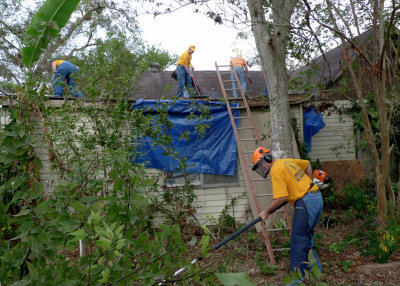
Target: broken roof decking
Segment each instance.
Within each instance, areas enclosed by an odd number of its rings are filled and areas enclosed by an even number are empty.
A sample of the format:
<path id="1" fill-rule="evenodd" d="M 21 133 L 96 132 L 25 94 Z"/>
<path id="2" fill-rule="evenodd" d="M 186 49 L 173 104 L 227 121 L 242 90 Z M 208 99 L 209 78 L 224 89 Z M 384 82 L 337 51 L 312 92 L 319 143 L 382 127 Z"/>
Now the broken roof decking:
<path id="1" fill-rule="evenodd" d="M 310 64 L 301 67 L 289 73 L 291 79 L 300 79 L 304 82 L 308 82 L 311 86 L 316 86 L 320 81 L 325 89 L 338 79 L 341 74 L 344 64 L 344 47 L 341 45 L 312 60 Z M 177 89 L 177 82 L 171 76 L 172 71 L 163 71 L 157 72 L 145 71 L 137 80 L 133 86 L 132 99 L 160 99 L 163 95 L 165 99 L 175 98 Z M 202 95 L 207 96 L 211 99 L 223 99 L 221 90 L 216 71 L 194 71 L 193 73 L 197 84 L 201 90 Z M 262 75 L 261 71 L 249 71 L 252 82 L 252 85 L 246 78 L 247 84 L 247 93 L 248 98 L 262 98 L 264 95 L 264 91 L 266 83 Z M 294 97 L 298 96 L 305 97 L 303 96 L 311 93 L 307 91 L 300 87 L 289 89 L 290 101 L 294 100 Z M 354 40 L 359 44 L 365 44 L 372 35 L 372 31 L 366 31 Z M 355 53 L 354 49 L 349 49 L 349 56 L 353 57 Z M 229 75 L 226 75 L 222 78 L 228 79 Z M 231 88 L 226 85 L 225 88 Z M 220 72 L 228 72 L 228 70 Z"/>
<path id="2" fill-rule="evenodd" d="M 133 86 L 134 88 L 132 95 L 133 99 L 160 99 L 163 95 L 166 100 L 168 99 L 176 97 L 178 83 L 171 76 L 172 71 L 163 71 L 157 72 L 145 71 L 138 79 Z M 201 95 L 207 96 L 211 99 L 223 99 L 221 90 L 216 71 L 194 71 L 193 73 L 196 83 L 201 91 Z M 263 77 L 261 77 L 261 71 L 249 71 L 252 82 L 252 84 L 247 80 L 247 90 L 246 94 L 250 97 L 256 97 L 263 96 L 266 83 Z M 230 75 L 226 75 L 222 78 L 227 79 Z M 225 88 L 232 88 L 226 85 Z M 220 71 L 224 73 L 228 71 Z"/>
<path id="3" fill-rule="evenodd" d="M 345 50 L 343 45 L 339 45 L 339 46 L 313 59 L 310 64 L 301 67 L 289 73 L 292 80 L 297 78 L 301 78 L 305 82 L 309 81 L 310 85 L 314 86 L 321 82 L 324 88 L 326 88 L 338 79 L 342 72 L 342 68 L 346 65 L 344 58 L 344 54 Z M 359 36 L 352 40 L 357 44 L 360 45 L 364 45 L 369 40 L 372 35 L 372 29 L 363 33 Z M 302 94 L 306 93 L 303 89 L 293 89 L 289 91 L 289 94 Z M 353 57 L 355 54 L 355 50 L 350 48 L 348 52 L 349 57 Z M 310 73 L 308 77 L 308 72 Z"/>

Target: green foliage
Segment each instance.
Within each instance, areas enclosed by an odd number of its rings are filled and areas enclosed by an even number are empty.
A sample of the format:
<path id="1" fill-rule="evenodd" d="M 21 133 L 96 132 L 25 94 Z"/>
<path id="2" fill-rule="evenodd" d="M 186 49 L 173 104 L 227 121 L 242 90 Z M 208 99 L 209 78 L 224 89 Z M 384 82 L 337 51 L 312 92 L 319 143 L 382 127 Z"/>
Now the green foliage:
<path id="1" fill-rule="evenodd" d="M 354 265 L 353 264 L 351 261 L 339 261 L 339 263 L 338 263 L 346 273 L 349 272 L 349 268 Z"/>
<path id="2" fill-rule="evenodd" d="M 305 143 L 300 141 L 300 134 L 299 136 L 300 131 L 297 120 L 296 116 L 293 114 L 291 114 L 290 117 L 292 129 L 294 133 L 296 143 L 298 147 L 299 154 L 301 159 L 310 160 L 310 159 L 308 155 L 308 151 L 307 146 L 304 144 Z"/>
<path id="3" fill-rule="evenodd" d="M 386 263 L 390 258 L 396 250 L 400 249 L 400 224 L 398 220 L 393 220 L 389 225 L 386 230 L 379 229 L 366 232 L 365 235 L 369 242 L 367 245 L 363 245 L 360 249 L 363 256 L 374 256 L 377 262 L 382 263 Z"/>
<path id="4" fill-rule="evenodd" d="M 350 246 L 351 245 L 355 245 L 360 246 L 360 243 L 361 239 L 356 237 L 352 234 L 348 235 L 344 239 L 337 243 L 337 242 L 332 243 L 328 248 L 338 254 L 344 252 L 346 248 Z"/>
<path id="5" fill-rule="evenodd" d="M 350 221 L 357 219 L 362 220 L 358 234 L 349 236 L 344 240 L 338 243 L 334 243 L 328 248 L 337 253 L 343 252 L 345 248 L 352 244 L 358 246 L 363 256 L 374 256 L 376 260 L 381 263 L 387 262 L 396 250 L 399 249 L 400 235 L 400 223 L 395 218 L 391 221 L 386 229 L 377 229 L 377 205 L 375 193 L 375 185 L 373 181 L 365 180 L 358 185 L 347 184 L 342 193 L 341 207 L 345 209 L 344 218 Z"/>
<path id="6" fill-rule="evenodd" d="M 234 196 L 232 197 L 230 202 L 226 204 L 223 210 L 222 210 L 217 222 L 217 225 L 219 228 L 225 226 L 230 226 L 235 227 L 235 219 L 229 214 L 230 210 L 234 213 L 234 208 L 237 203 L 237 201 L 247 195 L 244 192 L 243 194 L 236 196 Z"/>
<path id="7" fill-rule="evenodd" d="M 310 270 L 305 270 L 305 277 L 309 280 L 309 284 L 312 285 L 326 286 L 327 284 L 323 282 L 320 282 L 322 277 L 322 274 L 319 268 L 316 263 L 312 250 L 310 250 L 308 254 L 308 269 Z M 297 283 L 296 285 L 309 285 L 304 283 L 304 279 L 302 276 L 300 269 L 296 269 L 296 271 L 292 271 L 290 272 L 290 276 L 284 278 L 283 281 L 286 285 Z"/>
<path id="8" fill-rule="evenodd" d="M 172 275 L 178 265 L 187 265 L 186 246 L 182 240 L 178 224 L 162 225 L 157 229 L 151 228 L 151 220 L 155 211 L 167 202 L 153 195 L 158 191 L 157 178 L 147 175 L 143 166 L 132 164 L 131 157 L 136 155 L 136 147 L 131 140 L 141 136 L 151 134 L 167 149 L 169 140 L 160 129 L 155 128 L 152 118 L 143 116 L 143 111 L 131 110 L 127 97 L 131 81 L 130 74 L 115 78 L 119 89 L 115 89 L 106 83 L 101 92 L 106 92 L 108 96 L 103 104 L 86 104 L 83 100 L 65 101 L 59 106 L 53 107 L 41 91 L 39 95 L 28 87 L 23 105 L 16 105 L 11 122 L 0 133 L 1 142 L 0 171 L 1 186 L 0 219 L 1 226 L 0 259 L 0 284 L 12 283 L 41 285 L 51 281 L 56 284 L 80 285 L 85 284 L 129 284 L 152 285 L 157 278 Z M 44 134 L 42 146 L 50 158 L 51 169 L 56 173 L 54 190 L 46 189 L 39 181 L 40 162 L 35 156 L 34 144 L 32 134 L 36 134 L 38 126 Z M 94 98 L 101 95 L 93 82 L 88 82 L 87 96 Z M 209 236 L 205 235 L 200 243 L 205 256 L 209 248 Z M 34 110 L 43 120 L 43 127 L 31 122 Z M 97 66 L 96 72 L 103 75 L 110 73 L 109 66 Z M 85 253 L 83 257 L 78 256 L 80 241 L 83 242 Z M 157 126 L 164 125 L 165 113 L 161 112 Z M 193 272 L 189 279 L 208 279 Z M 117 56 L 112 66 L 122 63 Z M 105 81 L 113 80 L 104 76 Z"/>
<path id="9" fill-rule="evenodd" d="M 84 96 L 93 99 L 106 99 L 118 97 L 129 99 L 132 95 L 132 85 L 140 74 L 144 71 L 147 70 L 152 62 L 156 62 L 160 64 L 161 71 L 174 62 L 175 58 L 173 58 L 165 51 L 151 47 L 146 47 L 140 39 L 128 39 L 123 36 L 115 36 L 103 41 L 99 40 L 95 48 L 77 54 L 76 58 L 72 61 L 79 66 L 78 83 L 82 89 Z"/>
<path id="10" fill-rule="evenodd" d="M 374 185 L 372 181 L 364 180 L 366 181 L 360 182 L 359 186 L 347 183 L 344 190 L 342 190 L 343 199 L 343 203 L 344 207 L 354 211 L 354 212 L 358 217 L 363 218 L 367 214 L 372 215 L 376 214 L 376 207 L 377 201 L 376 203 L 375 189 Z"/>
<path id="11" fill-rule="evenodd" d="M 223 285 L 228 286 L 254 286 L 255 284 L 250 281 L 246 273 L 216 273 L 216 275 L 219 280 Z"/>
<path id="12" fill-rule="evenodd" d="M 277 269 L 277 266 L 269 263 L 265 261 L 268 261 L 268 258 L 261 256 L 263 255 L 259 252 L 257 252 L 254 257 L 257 265 L 258 265 L 261 273 L 265 275 L 269 275 L 271 276 L 275 274 L 275 270 Z"/>
<path id="13" fill-rule="evenodd" d="M 61 30 L 67 23 L 72 13 L 73 13 L 80 2 L 80 0 L 47 0 L 40 8 L 32 20 L 26 32 L 24 42 L 24 47 L 22 51 L 23 57 L 23 62 L 27 67 L 31 67 L 38 59 L 43 52 L 47 47 L 51 39 L 57 37 Z"/>

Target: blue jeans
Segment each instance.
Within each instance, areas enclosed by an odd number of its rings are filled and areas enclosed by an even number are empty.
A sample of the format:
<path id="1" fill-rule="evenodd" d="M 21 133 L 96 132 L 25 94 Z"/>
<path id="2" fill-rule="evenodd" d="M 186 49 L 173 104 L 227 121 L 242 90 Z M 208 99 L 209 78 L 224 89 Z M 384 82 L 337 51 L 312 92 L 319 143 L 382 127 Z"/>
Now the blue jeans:
<path id="1" fill-rule="evenodd" d="M 267 84 L 265 85 L 264 94 L 265 96 L 269 96 L 269 93 Z"/>
<path id="2" fill-rule="evenodd" d="M 76 97 L 83 97 L 83 96 L 82 92 L 78 89 L 73 79 L 74 75 L 78 72 L 78 68 L 74 65 L 66 61 L 65 61 L 58 66 L 54 74 L 53 78 L 53 82 L 54 96 L 59 97 L 63 97 L 65 83 L 66 83 L 72 95 Z"/>
<path id="3" fill-rule="evenodd" d="M 243 92 L 246 92 L 246 81 L 244 68 L 243 68 L 239 66 L 234 66 L 234 68 L 236 72 L 240 82 Z M 238 96 L 237 84 L 236 82 L 234 73 L 232 71 L 231 76 L 231 80 L 235 80 L 232 83 L 233 92 L 233 96 L 236 97 Z"/>
<path id="4" fill-rule="evenodd" d="M 186 70 L 184 66 L 180 65 L 178 65 L 177 68 L 177 76 L 178 84 L 177 97 L 182 97 L 183 95 L 184 86 L 188 89 L 188 93 L 190 94 L 194 94 L 194 92 L 193 87 L 191 82 L 191 78 L 189 74 Z"/>
<path id="5" fill-rule="evenodd" d="M 316 262 L 316 263 L 321 271 L 321 265 L 319 261 L 313 245 L 314 231 L 322 213 L 323 203 L 322 195 L 320 191 L 316 191 L 314 192 L 308 192 L 303 198 L 296 201 L 294 205 L 295 206 L 290 245 L 290 271 L 295 271 L 300 270 L 304 278 L 305 274 L 304 270 L 310 270 L 313 266 L 308 264 L 308 253 L 311 248 Z"/>
<path id="6" fill-rule="evenodd" d="M 184 88 L 184 98 L 189 98 L 190 96 L 190 95 L 187 89 Z M 190 72 L 192 73 L 193 70 L 191 69 L 193 68 L 189 68 Z M 192 84 L 192 81 L 191 82 Z"/>

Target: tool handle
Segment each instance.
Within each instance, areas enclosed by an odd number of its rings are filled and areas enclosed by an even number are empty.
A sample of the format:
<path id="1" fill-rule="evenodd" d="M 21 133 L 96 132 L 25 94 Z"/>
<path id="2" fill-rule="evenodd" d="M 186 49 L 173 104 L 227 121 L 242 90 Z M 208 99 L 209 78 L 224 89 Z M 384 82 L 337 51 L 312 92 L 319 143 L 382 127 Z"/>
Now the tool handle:
<path id="1" fill-rule="evenodd" d="M 247 225 L 240 229 L 234 233 L 217 244 L 212 247 L 213 250 L 216 250 L 234 238 L 250 228 L 251 227 L 262 220 L 261 216 L 260 216 L 254 220 Z"/>
<path id="2" fill-rule="evenodd" d="M 212 247 L 213 250 L 216 250 L 225 244 L 250 228 L 262 220 L 261 215 L 247 225 L 237 231 L 231 235 Z M 186 268 L 182 268 L 180 269 L 174 273 L 173 278 L 188 269 Z M 287 201 L 283 202 L 283 203 L 270 213 L 271 214 L 273 213 L 282 207 L 287 204 Z M 191 263 L 192 265 L 198 261 L 202 260 L 204 258 L 200 256 L 196 257 Z M 160 286 L 163 283 L 159 283 Z"/>
<path id="3" fill-rule="evenodd" d="M 261 215 L 254 220 L 248 224 L 231 235 L 212 247 L 213 250 L 215 250 L 219 248 L 228 242 L 233 239 L 237 236 L 244 232 L 262 220 Z M 271 214 L 273 213 L 288 203 L 285 201 L 277 208 L 270 213 Z"/>

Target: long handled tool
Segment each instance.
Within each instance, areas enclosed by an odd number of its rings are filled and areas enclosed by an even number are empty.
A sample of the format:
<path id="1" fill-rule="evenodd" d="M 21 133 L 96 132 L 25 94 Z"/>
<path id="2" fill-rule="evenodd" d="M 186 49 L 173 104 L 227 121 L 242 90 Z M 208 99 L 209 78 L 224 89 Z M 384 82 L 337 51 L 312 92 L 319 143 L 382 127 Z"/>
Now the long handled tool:
<path id="1" fill-rule="evenodd" d="M 262 220 L 261 215 L 254 220 L 231 235 L 212 247 L 213 251 L 218 249 L 225 244 L 250 228 Z M 180 269 L 174 273 L 173 277 L 174 277 L 185 271 L 188 268 L 182 268 Z M 199 261 L 203 259 L 203 257 L 199 256 L 198 257 L 194 259 L 191 263 L 192 265 Z M 283 203 L 270 213 L 271 214 L 273 213 L 288 203 L 285 201 Z M 158 284 L 161 285 L 161 284 L 162 283 Z"/>
<path id="2" fill-rule="evenodd" d="M 198 94 L 200 97 L 200 92 L 198 87 L 194 79 L 193 75 L 191 75 L 191 79 L 194 86 L 197 92 L 197 96 Z"/>

